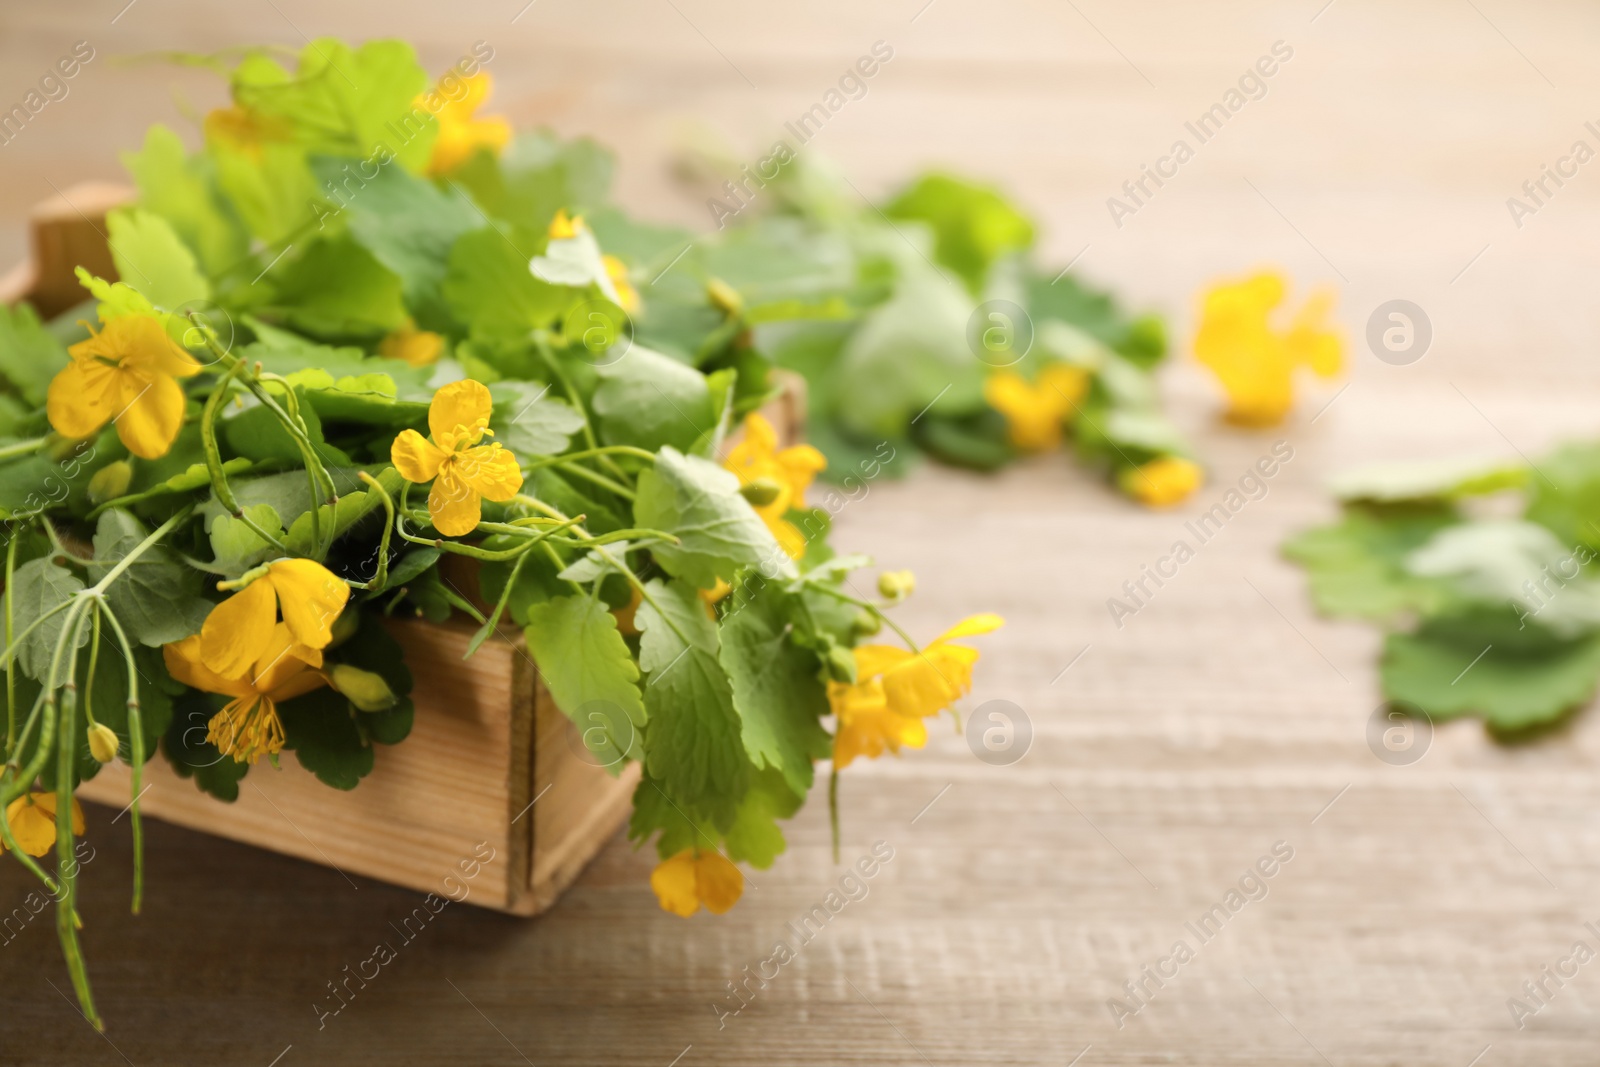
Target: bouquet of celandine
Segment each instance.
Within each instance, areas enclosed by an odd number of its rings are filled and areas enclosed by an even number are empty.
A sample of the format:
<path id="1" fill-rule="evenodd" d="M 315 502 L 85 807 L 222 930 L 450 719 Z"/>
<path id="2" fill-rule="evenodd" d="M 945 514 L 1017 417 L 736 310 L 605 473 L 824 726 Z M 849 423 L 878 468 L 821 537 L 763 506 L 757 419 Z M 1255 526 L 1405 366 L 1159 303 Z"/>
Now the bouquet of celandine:
<path id="1" fill-rule="evenodd" d="M 407 44 L 317 41 L 293 58 L 262 49 L 185 60 L 214 67 L 228 78 L 232 104 L 206 115 L 199 152 L 159 125 L 126 160 L 140 198 L 106 220 L 119 282 L 80 273 L 86 304 L 48 324 L 25 306 L 0 314 L 0 515 L 9 523 L 4 565 L 4 770 L 0 777 L 0 841 L 57 899 L 60 937 L 84 1011 L 98 1023 L 77 940 L 73 838 L 85 828 L 74 785 L 118 757 L 132 764 L 131 830 L 139 853 L 139 767 L 159 749 L 203 790 L 230 800 L 244 775 L 288 751 L 331 787 L 353 789 L 374 765 L 374 746 L 402 743 L 411 726 L 410 678 L 380 615 L 469 616 L 481 624 L 473 648 L 508 624 L 521 628 L 548 689 L 603 764 L 644 763 L 630 833 L 660 850 L 651 885 L 670 912 L 726 911 L 743 890 L 737 862 L 770 865 L 823 757 L 835 766 L 925 742 L 925 722 L 967 691 L 977 651 L 958 643 L 1001 624 L 977 615 L 920 649 L 882 610 L 911 592 L 909 574 L 880 575 L 878 600 L 859 595 L 847 576 L 869 561 L 827 547 L 828 513 L 804 502 L 824 458 L 807 445 L 783 449 L 755 409 L 773 393 L 769 359 L 752 343 L 752 323 L 815 313 L 815 304 L 745 256 L 687 250 L 675 234 L 635 223 L 604 204 L 610 161 L 594 144 L 512 134 L 504 122 L 475 115 L 490 89 L 483 45 L 432 86 Z M 905 645 L 860 643 L 887 624 Z M 478 596 L 458 588 L 462 565 L 475 571 Z"/>

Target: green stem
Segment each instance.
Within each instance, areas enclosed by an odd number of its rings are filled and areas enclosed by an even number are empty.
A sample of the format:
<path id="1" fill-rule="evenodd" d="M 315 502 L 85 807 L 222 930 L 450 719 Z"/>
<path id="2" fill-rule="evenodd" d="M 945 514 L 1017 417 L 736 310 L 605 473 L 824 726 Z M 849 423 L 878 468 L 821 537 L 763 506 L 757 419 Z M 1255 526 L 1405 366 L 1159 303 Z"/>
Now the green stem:
<path id="1" fill-rule="evenodd" d="M 137 689 L 139 673 L 130 641 L 115 614 L 107 608 L 101 607 L 118 640 L 128 669 L 129 687 L 127 709 L 131 763 L 131 787 L 132 798 L 129 806 L 134 857 L 134 880 L 131 912 L 136 915 L 140 913 L 142 906 L 143 874 L 143 838 L 139 799 L 142 789 L 142 770 L 146 757 L 141 708 Z"/>
<path id="2" fill-rule="evenodd" d="M 545 338 L 536 334 L 534 338 L 535 346 L 542 360 L 560 383 L 569 402 L 584 419 L 583 433 L 590 450 L 619 477 L 626 476 L 619 466 L 606 454 L 601 452 L 589 413 L 572 381 L 560 364 Z"/>
<path id="3" fill-rule="evenodd" d="M 61 895 L 57 903 L 57 930 L 74 988 L 85 1017 L 97 1031 L 104 1028 L 96 1009 L 77 932 L 76 891 L 77 865 L 72 824 L 73 802 L 74 739 L 77 703 L 76 680 L 70 675 L 63 689 L 60 713 L 62 722 L 57 752 L 56 788 L 57 872 L 61 885 Z M 75 631 L 66 643 L 76 649 L 77 635 Z"/>
<path id="4" fill-rule="evenodd" d="M 8 459 L 18 456 L 29 455 L 44 448 L 47 443 L 51 438 L 47 435 L 40 438 L 17 442 L 0 448 L 0 460 Z"/>
<path id="5" fill-rule="evenodd" d="M 523 471 L 532 471 L 575 460 L 610 454 L 628 455 L 654 462 L 657 454 L 644 449 L 626 445 L 611 445 L 591 448 L 555 456 L 551 456 L 525 466 Z"/>
<path id="6" fill-rule="evenodd" d="M 8 651 L 15 647 L 13 640 L 14 618 L 14 599 L 13 595 L 15 564 L 18 543 L 21 537 L 21 531 L 14 533 L 8 543 L 6 555 L 3 598 L 5 647 Z M 8 664 L 6 668 L 7 729 L 6 738 L 6 758 L 10 759 L 16 740 L 15 686 L 14 673 Z"/>
<path id="7" fill-rule="evenodd" d="M 870 612 L 899 635 L 913 653 L 921 654 L 920 648 L 908 634 L 875 604 L 849 595 L 831 586 L 819 583 L 812 583 L 810 588 L 845 602 L 852 604 Z"/>
<path id="8" fill-rule="evenodd" d="M 562 469 L 602 487 L 619 496 L 631 501 L 636 498 L 636 493 L 632 490 L 614 480 L 573 462 L 572 464 L 563 464 Z"/>
<path id="9" fill-rule="evenodd" d="M 387 517 L 381 536 L 374 577 L 365 583 L 350 583 L 353 587 L 376 590 L 381 590 L 387 582 L 388 554 L 392 528 L 396 525 L 395 507 L 391 496 L 378 480 L 364 470 L 358 472 L 359 479 L 379 495 Z"/>
<path id="10" fill-rule="evenodd" d="M 200 423 L 203 452 L 213 492 L 217 500 L 234 519 L 241 522 L 265 543 L 287 554 L 287 546 L 274 535 L 263 528 L 239 506 L 228 483 L 216 434 L 216 422 L 221 408 L 231 391 L 231 383 L 240 371 L 240 365 L 236 362 L 229 367 L 208 398 L 202 412 Z"/>

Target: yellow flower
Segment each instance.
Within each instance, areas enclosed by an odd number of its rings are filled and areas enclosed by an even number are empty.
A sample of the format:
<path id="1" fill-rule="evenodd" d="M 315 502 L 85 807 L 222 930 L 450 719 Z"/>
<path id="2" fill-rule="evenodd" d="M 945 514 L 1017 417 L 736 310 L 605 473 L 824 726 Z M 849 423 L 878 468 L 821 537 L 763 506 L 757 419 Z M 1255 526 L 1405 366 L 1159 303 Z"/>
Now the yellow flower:
<path id="1" fill-rule="evenodd" d="M 564 240 L 573 238 L 587 229 L 582 216 L 570 217 L 565 209 L 558 209 L 548 228 L 547 236 L 551 240 Z"/>
<path id="2" fill-rule="evenodd" d="M 785 518 L 788 511 L 805 507 L 804 494 L 816 475 L 826 467 L 826 460 L 818 450 L 808 444 L 777 450 L 777 433 L 764 417 L 754 412 L 745 419 L 743 440 L 728 451 L 724 466 L 738 477 L 742 487 L 760 481 L 777 488 L 769 502 L 752 505 L 789 557 L 797 560 L 805 553 L 807 539 L 801 530 Z"/>
<path id="3" fill-rule="evenodd" d="M 1245 425 L 1264 426 L 1280 423 L 1293 404 L 1293 379 L 1296 368 L 1306 366 L 1321 377 L 1333 377 L 1341 368 L 1343 344 L 1341 336 L 1325 324 L 1334 303 L 1334 294 L 1325 290 L 1313 294 L 1291 321 L 1287 331 L 1275 329 L 1269 319 L 1285 297 L 1285 280 L 1278 274 L 1263 272 L 1238 282 L 1220 283 L 1204 295 L 1200 325 L 1194 343 L 1196 358 L 1214 372 L 1229 400 L 1228 420 Z"/>
<path id="4" fill-rule="evenodd" d="M 619 306 L 629 314 L 636 314 L 642 304 L 637 290 L 630 281 L 628 268 L 624 262 L 614 255 L 604 254 L 602 260 L 609 278 L 619 297 Z"/>
<path id="5" fill-rule="evenodd" d="M 417 330 L 413 324 L 409 323 L 384 337 L 378 348 L 379 355 L 401 361 L 413 367 L 420 367 L 434 364 L 440 356 L 444 346 L 444 340 L 439 334 L 428 331 Z"/>
<path id="6" fill-rule="evenodd" d="M 277 623 L 260 657 L 252 666 L 246 677 L 230 679 L 209 669 L 203 659 L 199 634 L 163 647 L 165 665 L 174 679 L 195 689 L 234 698 L 210 720 L 206 740 L 239 763 L 254 763 L 263 755 L 276 755 L 283 747 L 284 733 L 276 704 L 328 684 L 326 677 L 303 658 L 304 650 L 284 623 Z"/>
<path id="7" fill-rule="evenodd" d="M 510 141 L 512 131 L 508 123 L 501 117 L 475 118 L 475 112 L 487 100 L 492 88 L 492 79 L 486 70 L 461 80 L 466 92 L 453 101 L 441 88 L 434 91 L 444 101 L 435 113 L 439 130 L 426 172 L 435 176 L 450 172 L 472 157 L 482 147 L 496 154 Z M 416 106 L 426 107 L 426 96 L 416 101 Z"/>
<path id="8" fill-rule="evenodd" d="M 726 913 L 737 903 L 743 892 L 743 875 L 733 863 L 716 851 L 709 850 L 686 849 L 656 865 L 651 875 L 651 886 L 664 910 L 683 917 L 691 916 L 703 905 L 709 913 L 720 915 Z"/>
<path id="9" fill-rule="evenodd" d="M 218 109 L 208 112 L 203 122 L 203 130 L 208 141 L 221 142 L 234 149 L 244 153 L 257 162 L 262 160 L 264 145 L 269 142 L 289 143 L 295 135 L 292 128 L 285 120 L 264 116 L 238 105 Z"/>
<path id="10" fill-rule="evenodd" d="M 33 792 L 16 799 L 6 808 L 6 818 L 20 851 L 36 858 L 46 855 L 55 844 L 57 837 L 56 815 L 57 811 L 57 799 L 55 793 Z M 82 809 L 75 796 L 71 803 L 71 825 L 74 834 L 82 835 L 86 827 Z M 0 842 L 0 852 L 4 852 L 4 845 Z"/>
<path id="11" fill-rule="evenodd" d="M 1139 467 L 1124 471 L 1118 479 L 1124 491 L 1150 507 L 1162 507 L 1174 505 L 1185 499 L 1203 484 L 1203 470 L 1195 463 L 1185 458 L 1169 456 L 1152 461 Z"/>
<path id="12" fill-rule="evenodd" d="M 52 426 L 65 437 L 80 439 L 96 434 L 107 422 L 115 421 L 119 438 L 132 454 L 149 460 L 165 455 L 183 425 L 186 399 L 177 379 L 198 375 L 202 367 L 168 336 L 160 320 L 148 315 L 129 315 L 110 319 L 99 332 L 69 348 L 71 361 L 49 384 L 46 413 Z"/>
<path id="13" fill-rule="evenodd" d="M 1030 383 L 1019 374 L 1009 369 L 996 370 L 985 380 L 984 393 L 986 401 L 1006 418 L 1011 443 L 1020 450 L 1030 452 L 1046 451 L 1060 444 L 1063 427 L 1088 389 L 1088 377 L 1084 370 L 1058 363 L 1043 369 L 1036 383 Z"/>
<path id="14" fill-rule="evenodd" d="M 274 641 L 280 608 L 284 625 L 297 645 L 295 654 L 315 666 L 321 666 L 321 650 L 332 641 L 332 627 L 351 595 L 349 586 L 322 565 L 308 558 L 281 559 L 268 565 L 265 573 L 213 608 L 204 621 L 198 639 L 199 654 L 208 669 L 227 679 L 240 679 Z"/>
<path id="15" fill-rule="evenodd" d="M 926 742 L 926 732 L 920 720 L 947 708 L 970 689 L 973 667 L 980 656 L 976 649 L 952 643 L 960 639 L 991 632 L 1003 625 L 1003 619 L 991 613 L 968 617 L 916 653 L 895 646 L 864 645 L 854 649 L 858 681 L 854 684 L 830 682 L 828 688 L 831 707 L 838 720 L 834 749 L 835 768 L 847 766 L 858 754 L 874 759 L 887 748 L 896 752 L 902 746 L 919 748 Z"/>
<path id="16" fill-rule="evenodd" d="M 434 527 L 444 536 L 462 536 L 475 530 L 481 518 L 481 498 L 502 502 L 514 497 L 524 482 L 515 456 L 497 443 L 480 446 L 476 443 L 487 433 L 493 403 L 485 385 L 468 378 L 445 386 L 436 392 L 428 410 L 431 440 L 408 428 L 392 444 L 391 460 L 401 475 L 413 483 L 434 482 L 427 505 Z"/>

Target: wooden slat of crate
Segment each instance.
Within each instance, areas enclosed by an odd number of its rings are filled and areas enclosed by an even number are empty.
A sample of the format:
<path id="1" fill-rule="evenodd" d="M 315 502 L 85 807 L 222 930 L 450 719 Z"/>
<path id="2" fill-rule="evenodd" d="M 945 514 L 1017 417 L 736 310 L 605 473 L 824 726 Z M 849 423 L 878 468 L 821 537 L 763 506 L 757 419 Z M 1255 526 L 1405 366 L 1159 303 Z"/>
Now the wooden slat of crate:
<path id="1" fill-rule="evenodd" d="M 389 625 L 416 680 L 412 735 L 396 746 L 377 746 L 374 771 L 352 792 L 336 791 L 317 780 L 286 750 L 277 769 L 262 761 L 242 780 L 238 801 L 229 804 L 203 793 L 159 756 L 146 765 L 141 810 L 148 816 L 422 891 L 446 893 L 445 879 L 489 844 L 495 855 L 471 883 L 470 903 L 529 915 L 551 904 L 614 831 L 626 813 L 638 772 L 635 765 L 616 778 L 580 758 L 577 730 L 536 682 L 536 669 L 519 641 L 491 640 L 463 662 L 472 627 L 397 620 Z M 80 796 L 121 810 L 131 798 L 130 768 L 117 762 L 80 787 Z"/>

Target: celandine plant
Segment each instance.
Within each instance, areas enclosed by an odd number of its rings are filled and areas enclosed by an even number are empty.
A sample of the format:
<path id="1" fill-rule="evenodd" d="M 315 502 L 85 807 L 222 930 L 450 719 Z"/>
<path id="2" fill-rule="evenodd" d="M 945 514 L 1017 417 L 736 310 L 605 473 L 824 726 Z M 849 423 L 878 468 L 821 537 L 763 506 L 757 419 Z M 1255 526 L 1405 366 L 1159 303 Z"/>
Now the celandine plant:
<path id="1" fill-rule="evenodd" d="M 289 68 L 267 49 L 189 59 L 227 75 L 232 104 L 206 116 L 199 152 L 159 125 L 126 161 L 140 198 L 106 220 L 120 282 L 78 273 L 90 300 L 54 323 L 21 306 L 0 316 L 0 514 L 9 524 L 4 563 L 4 769 L 0 776 L 0 842 L 58 900 L 57 927 L 83 1012 L 99 1026 L 79 944 L 74 839 L 86 829 L 73 789 L 114 758 L 130 763 L 135 912 L 142 892 L 140 770 L 158 749 L 203 791 L 231 801 L 247 773 L 290 752 L 329 787 L 351 790 L 412 727 L 411 679 L 381 616 L 470 617 L 479 624 L 472 651 L 505 626 L 520 627 L 550 692 L 602 765 L 644 764 L 629 833 L 659 850 L 651 885 L 669 912 L 727 911 L 743 890 L 738 863 L 766 867 L 785 846 L 779 823 L 800 808 L 822 758 L 835 767 L 926 742 L 925 721 L 967 692 L 977 652 L 964 642 L 1001 624 L 979 614 L 921 648 L 884 613 L 912 591 L 909 573 L 880 575 L 877 599 L 855 595 L 847 576 L 870 561 L 829 548 L 827 513 L 806 507 L 805 492 L 826 461 L 810 446 L 783 447 L 756 409 L 775 392 L 752 325 L 821 312 L 799 283 L 747 251 L 688 247 L 679 234 L 637 224 L 603 203 L 611 162 L 596 146 L 537 134 L 512 140 L 504 122 L 475 115 L 490 90 L 482 47 L 432 88 L 408 45 L 317 40 Z M 904 644 L 860 643 L 887 625 Z"/>

